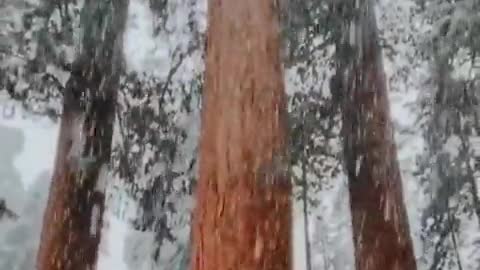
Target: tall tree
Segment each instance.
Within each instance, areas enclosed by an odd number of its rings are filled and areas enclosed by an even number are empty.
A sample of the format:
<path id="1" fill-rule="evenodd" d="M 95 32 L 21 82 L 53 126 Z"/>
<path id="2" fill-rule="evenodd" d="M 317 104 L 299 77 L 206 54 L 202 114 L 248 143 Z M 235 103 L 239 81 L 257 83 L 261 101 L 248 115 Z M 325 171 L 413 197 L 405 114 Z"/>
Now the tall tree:
<path id="1" fill-rule="evenodd" d="M 422 221 L 423 259 L 430 269 L 446 269 L 455 265 L 459 268 L 478 268 L 478 239 L 472 236 L 470 226 L 480 221 L 480 202 L 478 192 L 478 157 L 474 150 L 476 145 L 475 139 L 480 135 L 480 127 L 478 105 L 479 96 L 478 85 L 480 77 L 479 66 L 480 40 L 479 36 L 480 24 L 478 17 L 480 6 L 479 2 L 469 0 L 448 2 L 433 0 L 416 1 L 418 16 L 428 24 L 427 30 L 420 40 L 424 45 L 421 49 L 425 60 L 431 63 L 430 78 L 422 90 L 421 100 L 422 120 L 426 148 L 420 159 L 418 172 L 426 190 L 431 198 L 423 213 Z M 471 250 L 468 256 L 459 256 L 466 249 Z"/>
<path id="2" fill-rule="evenodd" d="M 291 265 L 291 183 L 287 172 L 288 164 L 286 153 L 286 103 L 281 62 L 277 8 L 272 1 L 236 0 L 210 0 L 208 18 L 206 75 L 200 144 L 199 182 L 197 188 L 197 204 L 194 215 L 192 269 L 198 270 L 243 269 L 256 269 L 273 270 L 290 269 Z"/>
<path id="3" fill-rule="evenodd" d="M 86 0 L 81 16 L 82 36 L 79 53 L 72 67 L 71 74 L 64 91 L 63 110 L 53 178 L 46 210 L 37 261 L 38 270 L 67 270 L 94 269 L 96 261 L 102 223 L 104 204 L 104 190 L 108 164 L 110 157 L 115 104 L 122 63 L 122 38 L 126 20 L 128 0 Z"/>
<path id="4" fill-rule="evenodd" d="M 417 269 L 409 228 L 406 210 L 403 200 L 402 181 L 398 163 L 393 128 L 391 120 L 387 88 L 383 66 L 381 49 L 378 43 L 378 36 L 373 1 L 369 0 L 357 1 L 343 1 L 343 5 L 339 5 L 337 11 L 341 11 L 344 19 L 342 40 L 337 47 L 338 51 L 337 74 L 342 82 L 341 89 L 345 91 L 342 111 L 343 119 L 344 157 L 349 182 L 351 211 L 356 264 L 356 270 L 371 270 L 390 269 L 394 270 Z"/>

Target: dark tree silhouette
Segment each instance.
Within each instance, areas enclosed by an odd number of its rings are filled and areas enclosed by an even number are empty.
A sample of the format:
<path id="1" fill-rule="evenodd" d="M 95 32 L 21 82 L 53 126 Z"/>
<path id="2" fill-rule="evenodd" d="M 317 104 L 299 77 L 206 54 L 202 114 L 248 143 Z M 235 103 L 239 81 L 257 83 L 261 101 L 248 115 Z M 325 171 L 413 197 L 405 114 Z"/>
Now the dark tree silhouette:
<path id="1" fill-rule="evenodd" d="M 340 9 L 346 19 L 343 26 L 343 38 L 341 43 L 337 45 L 338 59 L 337 73 L 343 76 L 342 84 L 339 88 L 346 91 L 343 98 L 343 123 L 344 157 L 349 180 L 350 198 L 356 265 L 356 270 L 416 270 L 416 263 L 409 228 L 405 205 L 403 200 L 402 181 L 398 162 L 392 122 L 391 121 L 387 87 L 383 66 L 381 50 L 379 45 L 373 0 L 362 0 L 360 1 L 343 1 L 344 6 Z"/>

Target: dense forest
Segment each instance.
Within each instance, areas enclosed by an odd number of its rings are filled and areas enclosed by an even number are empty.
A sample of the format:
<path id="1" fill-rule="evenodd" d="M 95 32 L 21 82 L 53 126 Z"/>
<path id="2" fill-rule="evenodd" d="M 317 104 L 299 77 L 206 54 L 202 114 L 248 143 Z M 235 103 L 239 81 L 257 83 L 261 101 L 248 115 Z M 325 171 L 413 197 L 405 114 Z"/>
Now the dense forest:
<path id="1" fill-rule="evenodd" d="M 480 2 L 476 0 L 156 0 L 0 0 L 0 270 L 85 270 L 90 269 L 149 270 L 316 270 L 480 270 L 480 56 Z"/>

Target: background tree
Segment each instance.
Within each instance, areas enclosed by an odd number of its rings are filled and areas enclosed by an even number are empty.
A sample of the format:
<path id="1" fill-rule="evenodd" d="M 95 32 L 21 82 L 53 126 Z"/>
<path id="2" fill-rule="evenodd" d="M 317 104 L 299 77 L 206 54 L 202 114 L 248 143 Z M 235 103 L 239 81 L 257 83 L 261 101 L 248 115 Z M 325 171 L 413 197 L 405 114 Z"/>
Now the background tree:
<path id="1" fill-rule="evenodd" d="M 345 168 L 349 181 L 351 212 L 356 265 L 356 269 L 417 269 L 403 196 L 402 185 L 391 119 L 387 88 L 377 30 L 373 0 L 340 3 L 337 7 L 346 20 L 342 26 L 343 37 L 337 46 L 337 71 L 341 84 L 340 89 L 345 92 L 342 110 Z"/>
<path id="2" fill-rule="evenodd" d="M 280 1 L 282 34 L 284 43 L 284 62 L 286 66 L 286 75 L 289 117 L 289 122 L 291 130 L 290 146 L 292 173 L 294 181 L 294 193 L 295 199 L 300 201 L 303 208 L 306 266 L 327 268 L 335 260 L 332 246 L 339 244 L 338 237 L 334 234 L 329 233 L 330 229 L 350 230 L 350 222 L 346 215 L 342 217 L 336 216 L 333 221 L 324 210 L 327 201 L 337 196 L 335 189 L 342 186 L 341 175 L 341 151 L 339 135 L 341 124 L 337 97 L 330 88 L 330 79 L 334 71 L 334 55 L 335 45 L 334 40 L 336 19 L 330 14 L 329 1 Z M 348 263 L 344 256 L 338 259 L 338 267 L 345 268 Z M 319 237 L 314 237 L 312 228 L 318 228 Z M 324 247 L 325 241 L 331 242 L 327 251 Z M 323 253 L 322 260 L 318 261 L 317 253 Z"/>
<path id="3" fill-rule="evenodd" d="M 478 81 L 479 77 L 478 62 L 479 44 L 478 33 L 479 27 L 478 14 L 480 7 L 477 2 L 468 0 L 452 2 L 423 0 L 417 2 L 417 11 L 421 16 L 423 23 L 430 26 L 419 47 L 430 66 L 431 79 L 425 82 L 425 90 L 419 103 L 422 113 L 421 123 L 424 129 L 424 137 L 427 145 L 425 153 L 419 157 L 419 176 L 430 199 L 424 211 L 422 219 L 424 250 L 423 248 L 424 260 L 429 269 L 473 269 L 478 267 L 478 244 L 478 238 L 471 232 L 478 229 L 479 222 L 478 176 L 475 172 L 479 169 L 476 154 L 474 150 L 479 131 L 478 108 Z"/>
<path id="4" fill-rule="evenodd" d="M 128 198 L 138 203 L 138 210 L 130 222 L 133 229 L 125 241 L 129 243 L 125 252 L 127 265 L 130 269 L 147 268 L 178 269 L 180 264 L 187 263 L 182 259 L 189 258 L 189 239 L 191 212 L 193 205 L 193 190 L 196 182 L 197 164 L 197 149 L 200 120 L 201 89 L 203 84 L 203 51 L 205 24 L 205 5 L 204 1 L 183 0 L 181 1 L 165 1 L 137 2 L 137 9 L 142 10 L 148 21 L 152 21 L 148 28 L 148 33 L 163 53 L 150 57 L 140 64 L 133 65 L 128 69 L 119 94 L 117 110 L 117 135 L 114 141 L 112 168 L 119 190 L 124 190 Z M 134 13 L 128 16 L 132 23 L 137 23 Z M 179 22 L 178 18 L 186 18 Z"/>
<path id="5" fill-rule="evenodd" d="M 91 268 L 95 266 L 102 225 L 102 218 L 104 207 L 104 195 L 107 178 L 107 166 L 110 158 L 115 106 L 122 64 L 122 36 L 126 21 L 127 1 L 86 1 L 82 10 L 81 23 L 83 27 L 80 49 L 71 69 L 71 74 L 64 91 L 62 118 L 54 173 L 44 220 L 37 265 L 38 269 L 70 269 Z"/>

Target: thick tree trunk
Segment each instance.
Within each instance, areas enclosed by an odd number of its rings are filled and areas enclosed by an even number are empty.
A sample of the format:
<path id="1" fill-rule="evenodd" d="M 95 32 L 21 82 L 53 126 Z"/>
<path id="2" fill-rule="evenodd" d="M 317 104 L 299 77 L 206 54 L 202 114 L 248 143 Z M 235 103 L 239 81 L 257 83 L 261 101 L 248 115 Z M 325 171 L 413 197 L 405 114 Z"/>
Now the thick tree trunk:
<path id="1" fill-rule="evenodd" d="M 209 27 L 207 39 L 206 87 L 204 93 L 200 147 L 200 160 L 199 183 L 197 189 L 197 207 L 194 214 L 192 269 L 197 270 L 286 270 L 291 268 L 291 185 L 287 169 L 288 163 L 286 153 L 286 103 L 280 54 L 279 30 L 276 11 L 272 1 L 242 0 L 210 0 L 209 5 Z"/>
<path id="2" fill-rule="evenodd" d="M 126 16 L 127 0 L 87 0 L 83 9 L 82 20 L 84 35 L 81 52 L 72 68 L 72 73 L 64 92 L 64 105 L 53 177 L 47 207 L 45 212 L 37 263 L 37 270 L 95 270 L 104 206 L 104 192 L 107 167 L 110 156 L 115 105 L 121 65 L 122 39 Z"/>
<path id="3" fill-rule="evenodd" d="M 357 7 L 359 12 L 353 22 L 346 22 L 344 30 L 346 31 L 342 48 L 351 48 L 343 52 L 343 67 L 338 70 L 344 75 L 344 83 L 346 92 L 343 110 L 343 128 L 345 163 L 349 179 L 350 198 L 356 265 L 356 270 L 416 270 L 416 265 L 409 228 L 406 210 L 403 200 L 402 181 L 398 163 L 392 123 L 390 117 L 389 103 L 381 52 L 378 42 L 377 28 L 372 1 L 365 0 L 361 1 L 351 1 L 359 3 Z"/>

